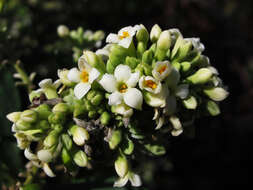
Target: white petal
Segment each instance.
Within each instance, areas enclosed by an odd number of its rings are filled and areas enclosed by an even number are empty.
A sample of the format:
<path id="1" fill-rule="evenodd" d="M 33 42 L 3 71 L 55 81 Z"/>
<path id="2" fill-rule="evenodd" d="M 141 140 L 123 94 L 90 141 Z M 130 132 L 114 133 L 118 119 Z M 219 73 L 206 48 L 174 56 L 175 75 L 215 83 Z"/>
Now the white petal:
<path id="1" fill-rule="evenodd" d="M 142 184 L 140 176 L 134 173 L 132 173 L 131 175 L 130 173 L 129 179 L 131 183 L 132 186 L 137 187 L 141 186 Z"/>
<path id="2" fill-rule="evenodd" d="M 166 97 L 168 96 L 169 92 L 169 91 L 166 86 L 163 86 L 161 92 L 157 94 L 151 93 L 148 92 L 144 93 L 144 97 L 147 104 L 153 107 L 160 107 L 162 108 L 166 106 Z"/>
<path id="3" fill-rule="evenodd" d="M 171 123 L 172 124 L 174 129 L 178 130 L 182 128 L 182 125 L 178 117 L 174 116 L 171 116 L 169 119 Z"/>
<path id="4" fill-rule="evenodd" d="M 37 155 L 31 152 L 30 148 L 26 148 L 24 152 L 25 157 L 30 160 L 37 160 Z"/>
<path id="5" fill-rule="evenodd" d="M 144 89 L 149 92 L 156 94 L 160 93 L 162 89 L 162 85 L 161 85 L 160 81 L 157 80 L 150 76 L 142 76 L 140 80 L 139 81 L 139 87 L 142 89 Z M 150 87 L 145 84 L 146 82 L 147 81 L 152 81 L 156 84 L 156 88 L 154 88 L 154 89 Z"/>
<path id="6" fill-rule="evenodd" d="M 121 65 L 119 65 L 115 68 L 114 75 L 117 81 L 123 81 L 125 82 L 130 78 L 131 74 L 131 68 L 129 66 L 120 64 Z"/>
<path id="7" fill-rule="evenodd" d="M 163 126 L 164 122 L 165 122 L 164 117 L 161 117 L 157 119 L 156 122 L 157 125 L 155 129 L 157 130 L 161 128 Z"/>
<path id="8" fill-rule="evenodd" d="M 128 118 L 132 116 L 133 114 L 133 109 L 126 105 L 127 104 L 122 103 L 122 104 L 114 106 L 114 112 L 124 116 L 126 118 Z"/>
<path id="9" fill-rule="evenodd" d="M 133 73 L 129 76 L 131 77 L 126 81 L 127 86 L 130 87 L 135 87 L 137 84 L 139 80 L 140 74 L 139 72 L 135 72 L 137 73 Z"/>
<path id="10" fill-rule="evenodd" d="M 136 29 L 136 27 L 128 26 L 123 28 L 118 32 L 119 36 L 122 36 L 123 34 L 123 32 L 128 32 L 128 34 L 132 37 L 135 35 L 137 27 Z"/>
<path id="11" fill-rule="evenodd" d="M 172 136 L 178 136 L 183 133 L 183 129 L 182 128 L 178 130 L 175 129 L 171 131 Z"/>
<path id="12" fill-rule="evenodd" d="M 98 78 L 100 74 L 100 72 L 96 69 L 94 68 L 93 67 L 89 73 L 89 83 L 92 84 L 92 82 Z"/>
<path id="13" fill-rule="evenodd" d="M 85 55 L 82 55 L 78 60 L 78 66 L 80 71 L 85 70 L 89 72 L 90 72 L 92 68 L 88 63 L 86 59 Z"/>
<path id="14" fill-rule="evenodd" d="M 51 161 L 53 157 L 51 152 L 49 150 L 43 149 L 37 152 L 38 159 L 44 162 L 50 162 Z"/>
<path id="15" fill-rule="evenodd" d="M 118 45 L 119 45 L 125 48 L 129 48 L 130 45 L 132 41 L 132 37 L 127 37 L 119 41 Z"/>
<path id="16" fill-rule="evenodd" d="M 111 33 L 107 36 L 106 41 L 106 43 L 118 43 L 120 40 L 118 35 L 116 34 Z"/>
<path id="17" fill-rule="evenodd" d="M 175 95 L 178 97 L 181 97 L 179 98 L 184 99 L 188 96 L 189 92 L 189 85 L 187 84 L 183 84 L 179 85 L 176 89 Z"/>
<path id="18" fill-rule="evenodd" d="M 152 119 L 152 120 L 156 120 L 159 116 L 159 112 L 157 108 L 154 108 L 154 115 Z"/>
<path id="19" fill-rule="evenodd" d="M 152 74 L 154 77 L 156 79 L 160 81 L 164 80 L 170 73 L 172 70 L 172 68 L 169 62 L 170 61 L 164 61 L 162 62 L 157 62 L 155 65 L 154 69 L 152 70 Z M 165 67 L 165 70 L 161 73 L 158 71 L 163 67 Z"/>
<path id="20" fill-rule="evenodd" d="M 91 86 L 89 83 L 85 83 L 81 82 L 77 84 L 74 89 L 74 93 L 77 98 L 80 99 L 90 90 Z"/>
<path id="21" fill-rule="evenodd" d="M 40 88 L 46 88 L 52 86 L 52 79 L 46 79 L 42 80 L 39 84 Z"/>
<path id="22" fill-rule="evenodd" d="M 199 38 L 185 38 L 186 41 L 190 41 L 192 44 L 194 48 L 195 49 L 200 52 L 203 52 L 205 49 L 204 45 L 201 43 Z"/>
<path id="23" fill-rule="evenodd" d="M 108 104 L 111 105 L 117 105 L 121 104 L 123 99 L 123 95 L 120 93 L 116 91 L 117 92 L 113 92 L 109 97 L 109 101 Z"/>
<path id="24" fill-rule="evenodd" d="M 124 95 L 124 102 L 129 106 L 133 108 L 141 110 L 143 101 L 143 97 L 141 91 L 137 90 L 139 89 L 133 88 L 129 88 L 131 89 L 128 89 L 126 93 Z"/>
<path id="25" fill-rule="evenodd" d="M 208 66 L 210 67 L 206 67 L 210 70 L 211 70 L 211 72 L 215 75 L 219 75 L 219 74 L 218 70 L 214 67 L 212 66 Z"/>
<path id="26" fill-rule="evenodd" d="M 62 84 L 60 79 L 56 80 L 53 84 L 53 85 L 56 89 L 59 88 L 60 85 Z"/>
<path id="27" fill-rule="evenodd" d="M 51 169 L 47 163 L 44 163 L 43 165 L 43 169 L 47 176 L 51 177 L 55 177 L 56 176 Z"/>
<path id="28" fill-rule="evenodd" d="M 81 72 L 76 68 L 71 68 L 73 69 L 70 69 L 67 75 L 68 79 L 72 82 L 78 83 L 79 81 L 80 83 L 80 76 Z"/>
<path id="29" fill-rule="evenodd" d="M 116 79 L 113 75 L 109 74 L 104 74 L 102 78 L 99 82 L 102 87 L 108 92 L 112 93 L 112 92 L 116 91 L 116 86 L 117 84 Z"/>
<path id="30" fill-rule="evenodd" d="M 126 176 L 122 178 L 120 178 L 116 181 L 115 182 L 113 186 L 116 187 L 122 187 L 126 185 L 128 181 L 128 175 L 124 175 Z"/>

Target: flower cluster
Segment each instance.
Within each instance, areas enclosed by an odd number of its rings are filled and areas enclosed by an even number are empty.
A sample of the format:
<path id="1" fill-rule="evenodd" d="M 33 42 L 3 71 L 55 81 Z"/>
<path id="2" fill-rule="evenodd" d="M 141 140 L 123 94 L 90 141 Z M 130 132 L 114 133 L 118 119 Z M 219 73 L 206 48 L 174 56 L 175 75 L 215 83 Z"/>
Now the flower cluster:
<path id="1" fill-rule="evenodd" d="M 186 129 L 191 127 L 195 118 L 208 114 L 214 116 L 220 113 L 218 103 L 226 98 L 228 94 L 224 87 L 216 69 L 210 65 L 209 58 L 203 55 L 204 46 L 198 38 L 184 38 L 178 29 L 171 29 L 162 31 L 158 25 L 154 25 L 150 33 L 143 25 L 124 27 L 116 34 L 109 34 L 106 39 L 107 46 L 94 52 L 84 50 L 78 61 L 78 66 L 70 69 L 58 70 L 58 80 L 54 82 L 50 79 L 45 79 L 39 83 L 40 89 L 32 92 L 29 96 L 31 103 L 30 108 L 22 112 L 11 113 L 6 117 L 14 123 L 12 128 L 20 148 L 25 150 L 25 156 L 35 165 L 43 168 L 46 174 L 51 177 L 55 176 L 51 166 L 61 158 L 61 162 L 70 173 L 75 173 L 80 166 L 89 168 L 101 159 L 105 162 L 112 161 L 119 178 L 113 185 L 119 187 L 124 186 L 129 180 L 133 186 L 141 186 L 141 180 L 131 165 L 131 159 L 139 160 L 133 155 L 146 153 L 150 155 L 157 156 L 165 154 L 169 139 L 179 135 Z"/>

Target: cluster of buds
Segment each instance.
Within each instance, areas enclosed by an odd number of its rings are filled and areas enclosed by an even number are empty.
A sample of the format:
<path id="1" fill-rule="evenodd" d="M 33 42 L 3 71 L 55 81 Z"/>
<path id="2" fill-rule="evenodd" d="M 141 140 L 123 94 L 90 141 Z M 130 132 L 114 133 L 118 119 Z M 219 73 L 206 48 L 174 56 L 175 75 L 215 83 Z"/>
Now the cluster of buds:
<path id="1" fill-rule="evenodd" d="M 89 168 L 99 159 L 110 160 L 119 178 L 113 185 L 117 187 L 123 187 L 129 180 L 133 186 L 141 186 L 141 178 L 135 173 L 135 169 L 131 165 L 131 159 L 139 160 L 135 155 L 144 153 L 155 156 L 165 155 L 169 137 L 178 136 L 188 127 L 192 124 L 195 118 L 208 114 L 214 116 L 220 114 L 219 103 L 227 97 L 228 93 L 224 87 L 216 69 L 210 65 L 209 58 L 203 55 L 204 46 L 198 38 L 184 38 L 178 29 L 171 29 L 162 31 L 158 25 L 154 25 L 150 32 L 142 25 L 123 27 L 117 34 L 109 34 L 106 39 L 107 46 L 94 52 L 85 50 L 79 60 L 76 68 L 58 70 L 58 80 L 53 83 L 51 79 L 45 79 L 39 83 L 40 89 L 31 92 L 29 96 L 31 103 L 30 109 L 20 112 L 10 113 L 7 118 L 14 123 L 13 128 L 20 148 L 25 150 L 25 156 L 37 166 L 43 168 L 47 175 L 52 177 L 55 175 L 48 165 L 59 161 L 60 155 L 62 163 L 69 172 L 75 173 L 80 166 Z M 66 28 L 61 28 L 59 32 L 67 32 Z M 95 153 L 99 151 L 99 157 Z"/>

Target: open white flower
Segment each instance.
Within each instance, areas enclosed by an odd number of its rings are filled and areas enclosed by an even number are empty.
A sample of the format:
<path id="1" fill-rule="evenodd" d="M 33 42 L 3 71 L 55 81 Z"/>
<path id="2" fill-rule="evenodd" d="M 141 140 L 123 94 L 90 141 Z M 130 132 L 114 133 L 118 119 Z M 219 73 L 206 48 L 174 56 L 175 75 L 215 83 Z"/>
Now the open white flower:
<path id="1" fill-rule="evenodd" d="M 128 48 L 130 46 L 133 37 L 140 28 L 140 27 L 141 26 L 137 25 L 133 27 L 131 26 L 125 27 L 121 29 L 118 33 L 118 34 L 111 33 L 107 36 L 106 41 L 108 43 L 116 43 L 121 46 L 125 48 Z"/>
<path id="2" fill-rule="evenodd" d="M 122 187 L 126 185 L 129 180 L 131 184 L 131 185 L 135 187 L 138 187 L 142 185 L 141 179 L 140 176 L 135 173 L 134 173 L 130 171 L 124 176 L 125 177 L 119 178 L 116 182 L 115 180 L 114 187 Z"/>
<path id="3" fill-rule="evenodd" d="M 154 69 L 152 70 L 152 74 L 154 78 L 160 81 L 164 80 L 171 72 L 172 71 L 172 67 L 169 62 L 170 61 L 165 61 L 161 62 L 157 62 L 155 65 Z"/>
<path id="4" fill-rule="evenodd" d="M 86 62 L 84 57 L 83 56 L 79 58 L 78 65 L 79 69 L 75 68 L 73 68 L 69 71 L 67 76 L 69 80 L 73 82 L 78 83 L 75 87 L 74 89 L 74 93 L 77 98 L 80 99 L 91 89 L 91 85 L 95 79 L 96 80 L 99 77 L 100 73 L 97 69 L 94 68 Z"/>
<path id="5" fill-rule="evenodd" d="M 139 81 L 139 86 L 142 90 L 145 89 L 145 90 L 154 94 L 157 94 L 161 92 L 162 86 L 160 82 L 161 81 L 159 81 L 154 78 L 150 76 L 142 76 Z"/>
<path id="6" fill-rule="evenodd" d="M 99 82 L 104 89 L 108 92 L 111 93 L 109 97 L 109 105 L 118 105 L 122 103 L 124 103 L 130 107 L 133 108 L 138 109 L 140 110 L 142 106 L 143 98 L 141 91 L 140 91 L 136 88 L 135 87 L 138 82 L 140 75 L 138 72 L 134 73 L 131 73 L 131 70 L 129 66 L 120 64 L 115 68 L 114 75 L 110 74 L 105 74 Z"/>

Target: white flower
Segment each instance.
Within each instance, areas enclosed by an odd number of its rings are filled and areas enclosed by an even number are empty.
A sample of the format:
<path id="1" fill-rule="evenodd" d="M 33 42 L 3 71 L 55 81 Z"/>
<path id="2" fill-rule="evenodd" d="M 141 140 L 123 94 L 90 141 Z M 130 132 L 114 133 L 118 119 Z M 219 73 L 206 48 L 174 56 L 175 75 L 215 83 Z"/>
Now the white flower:
<path id="1" fill-rule="evenodd" d="M 142 76 L 139 81 L 139 86 L 141 90 L 145 89 L 145 90 L 154 94 L 157 94 L 161 92 L 162 86 L 160 82 L 161 81 L 159 81 L 154 78 L 150 76 Z"/>
<path id="2" fill-rule="evenodd" d="M 133 37 L 140 28 L 140 27 L 141 26 L 137 25 L 133 27 L 131 26 L 125 27 L 121 29 L 118 33 L 118 34 L 111 33 L 107 36 L 106 41 L 108 43 L 116 43 L 121 46 L 125 48 L 128 48 L 130 46 Z"/>
<path id="3" fill-rule="evenodd" d="M 78 65 L 79 69 L 75 68 L 73 68 L 69 71 L 67 76 L 69 80 L 73 82 L 78 83 L 75 87 L 74 89 L 74 93 L 77 98 L 80 99 L 89 91 L 94 80 L 95 80 L 99 77 L 100 73 L 99 71 L 88 64 L 83 56 L 79 58 Z"/>
<path id="4" fill-rule="evenodd" d="M 170 61 L 165 61 L 161 62 L 157 62 L 155 65 L 154 69 L 152 70 L 152 74 L 154 78 L 160 81 L 164 80 L 171 72 L 172 70 L 172 68 L 169 62 Z"/>
<path id="5" fill-rule="evenodd" d="M 39 86 L 41 89 L 52 88 L 53 88 L 57 89 L 61 84 L 60 80 L 56 80 L 53 84 L 52 79 L 45 79 L 41 81 L 40 80 Z"/>
<path id="6" fill-rule="evenodd" d="M 192 44 L 194 48 L 195 49 L 199 52 L 203 52 L 205 50 L 205 46 L 201 43 L 199 38 L 185 38 L 186 41 L 190 41 Z"/>
<path id="7" fill-rule="evenodd" d="M 114 187 L 122 187 L 126 185 L 128 181 L 130 181 L 132 186 L 137 187 L 141 186 L 142 184 L 140 176 L 134 173 L 129 171 L 128 174 L 121 178 L 119 178 L 116 182 L 115 180 Z"/>
<path id="8" fill-rule="evenodd" d="M 138 82 L 140 74 L 138 72 L 134 73 L 131 73 L 131 70 L 129 66 L 120 64 L 122 65 L 119 65 L 115 68 L 114 75 L 108 74 L 103 75 L 102 79 L 99 82 L 104 89 L 112 95 L 109 96 L 109 100 L 108 104 L 111 105 L 118 105 L 122 103 L 124 103 L 130 107 L 133 108 L 141 110 L 143 99 L 142 93 L 136 88 L 134 88 Z"/>

